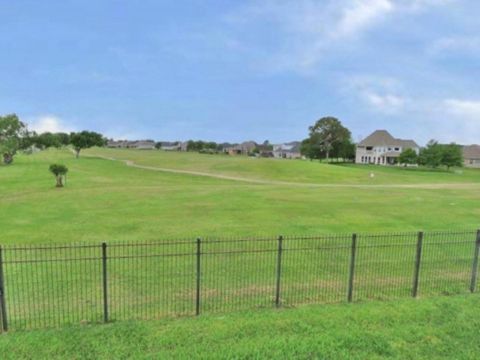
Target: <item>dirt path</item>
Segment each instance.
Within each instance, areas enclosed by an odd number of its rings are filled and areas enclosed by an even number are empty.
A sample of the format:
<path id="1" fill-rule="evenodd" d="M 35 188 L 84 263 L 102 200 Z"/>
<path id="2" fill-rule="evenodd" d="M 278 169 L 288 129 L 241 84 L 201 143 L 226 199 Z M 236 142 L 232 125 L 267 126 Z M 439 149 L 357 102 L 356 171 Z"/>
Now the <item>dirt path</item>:
<path id="1" fill-rule="evenodd" d="M 125 163 L 127 166 L 146 170 L 171 173 L 206 177 L 255 184 L 289 186 L 301 187 L 332 188 L 358 188 L 362 189 L 379 188 L 417 189 L 480 189 L 480 183 L 466 183 L 412 184 L 328 184 L 308 183 L 290 182 L 271 180 L 256 179 L 233 176 L 209 173 L 187 170 L 183 170 L 150 166 L 136 164 L 135 161 L 119 159 L 98 155 L 88 155 L 90 156 L 113 161 L 119 161 Z"/>

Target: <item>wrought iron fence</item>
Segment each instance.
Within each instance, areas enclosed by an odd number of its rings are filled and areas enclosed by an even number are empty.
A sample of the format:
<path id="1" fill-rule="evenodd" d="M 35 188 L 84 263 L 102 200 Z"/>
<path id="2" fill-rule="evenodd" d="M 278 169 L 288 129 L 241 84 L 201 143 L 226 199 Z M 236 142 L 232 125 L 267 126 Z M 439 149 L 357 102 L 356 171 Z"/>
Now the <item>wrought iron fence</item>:
<path id="1" fill-rule="evenodd" d="M 146 319 L 225 312 L 242 309 L 297 306 L 303 304 L 398 298 L 474 292 L 476 288 L 480 242 L 480 230 L 449 232 L 335 235 L 221 239 L 215 238 L 145 243 L 128 243 L 31 246 L 9 246 L 0 248 L 0 330 L 47 327 L 78 323 L 97 323 L 121 320 Z"/>

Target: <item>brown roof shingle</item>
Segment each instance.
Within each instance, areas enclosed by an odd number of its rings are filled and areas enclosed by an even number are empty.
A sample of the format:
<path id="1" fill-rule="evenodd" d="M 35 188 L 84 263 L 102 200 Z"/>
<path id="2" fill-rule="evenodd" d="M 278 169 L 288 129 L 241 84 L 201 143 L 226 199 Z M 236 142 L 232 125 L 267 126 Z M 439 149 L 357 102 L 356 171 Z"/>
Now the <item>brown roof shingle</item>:
<path id="1" fill-rule="evenodd" d="M 469 160 L 472 159 L 480 159 L 480 145 L 472 145 L 468 146 L 464 146 L 463 149 L 464 158 Z"/>
<path id="2" fill-rule="evenodd" d="M 411 140 L 395 139 L 389 132 L 385 130 L 377 130 L 363 140 L 357 145 L 362 146 L 397 146 L 405 148 L 412 148 L 419 147 L 415 141 Z"/>

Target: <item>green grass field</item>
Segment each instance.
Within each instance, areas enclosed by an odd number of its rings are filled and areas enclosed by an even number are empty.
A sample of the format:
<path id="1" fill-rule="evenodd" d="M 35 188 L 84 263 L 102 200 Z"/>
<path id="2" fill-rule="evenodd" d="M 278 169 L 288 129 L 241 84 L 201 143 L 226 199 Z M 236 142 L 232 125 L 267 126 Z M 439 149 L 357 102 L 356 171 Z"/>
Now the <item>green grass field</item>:
<path id="1" fill-rule="evenodd" d="M 411 169 L 329 165 L 306 161 L 262 159 L 153 151 L 90 149 L 77 161 L 68 150 L 43 152 L 33 155 L 19 155 L 11 167 L 0 166 L 0 227 L 2 231 L 1 244 L 17 244 L 91 242 L 146 241 L 170 238 L 190 238 L 212 236 L 292 235 L 361 232 L 477 229 L 480 225 L 480 171 L 463 169 L 459 172 L 439 172 Z M 123 163 L 92 157 L 96 155 L 132 160 L 141 165 L 196 171 L 255 179 L 290 182 L 301 185 L 286 185 L 253 183 L 182 174 L 176 174 L 129 167 Z M 67 187 L 61 190 L 54 188 L 54 177 L 48 172 L 48 165 L 54 162 L 66 163 L 70 170 Z M 308 186 L 308 184 L 328 185 L 323 187 Z M 373 179 L 369 176 L 372 171 L 376 174 Z"/>
<path id="2" fill-rule="evenodd" d="M 465 297 L 460 296 L 425 300 L 404 300 L 393 302 L 372 302 L 363 304 L 315 306 L 277 311 L 253 311 L 228 315 L 143 322 L 123 322 L 106 325 L 65 327 L 58 329 L 12 333 L 0 336 L 0 350 L 4 360 L 31 359 L 247 359 L 468 359 L 477 359 L 480 351 L 478 336 L 480 299 L 477 295 Z"/>
<path id="3" fill-rule="evenodd" d="M 202 262 L 202 314 L 273 306 L 278 234 L 285 234 L 281 302 L 282 306 L 345 301 L 350 257 L 351 232 L 388 232 L 383 237 L 360 235 L 356 271 L 354 301 L 410 297 L 417 230 L 427 230 L 420 290 L 420 296 L 468 292 L 476 229 L 479 225 L 480 171 L 471 170 L 451 171 L 333 165 L 310 162 L 148 151 L 91 149 L 78 160 L 66 149 L 18 156 L 14 165 L 0 168 L 0 212 L 1 242 L 5 247 L 7 297 L 12 328 L 26 328 L 84 322 L 99 322 L 102 318 L 100 242 L 110 244 L 108 255 L 114 258 L 109 263 L 110 318 L 114 320 L 144 319 L 195 314 L 195 238 L 239 238 L 260 235 L 269 241 L 226 243 L 204 243 L 201 251 L 219 253 L 205 256 Z M 57 189 L 47 167 L 54 162 L 66 163 L 70 170 L 66 188 Z M 72 243 L 95 246 L 65 250 L 39 250 L 17 251 L 10 247 Z M 138 248 L 113 246 L 117 244 L 135 244 L 157 241 L 158 245 Z M 166 239 L 190 241 L 170 248 L 162 245 Z M 106 158 L 128 160 L 146 168 L 137 168 Z M 308 239 L 309 235 L 330 234 L 346 234 L 340 236 Z M 206 176 L 172 172 L 177 170 L 199 172 Z M 436 235 L 431 230 L 450 230 L 452 234 Z M 218 178 L 213 176 L 241 177 L 237 180 Z M 80 259 L 70 262 L 58 261 L 65 258 Z M 168 257 L 176 253 L 187 254 L 182 257 Z M 121 259 L 125 255 L 142 257 Z"/>
<path id="4" fill-rule="evenodd" d="M 19 156 L 11 167 L 0 166 L 0 243 L 3 247 L 7 308 L 11 333 L 0 337 L 0 349 L 16 358 L 30 358 L 33 352 L 38 358 L 168 358 L 172 357 L 225 358 L 419 358 L 444 357 L 471 358 L 478 350 L 473 339 L 473 310 L 478 304 L 478 296 L 425 299 L 438 295 L 466 294 L 469 290 L 476 230 L 480 225 L 480 171 L 466 169 L 450 171 L 334 165 L 305 161 L 262 159 L 150 151 L 89 149 L 78 160 L 66 149 Z M 190 316 L 195 314 L 195 238 L 204 237 L 201 273 L 201 317 L 143 323 L 134 321 Z M 417 230 L 426 230 L 420 277 L 419 300 L 400 300 L 411 296 Z M 108 284 L 110 325 L 99 325 L 103 318 L 101 242 L 108 242 Z M 260 310 L 274 308 L 277 255 L 277 234 L 285 235 L 280 301 L 282 308 L 296 308 L 289 311 Z M 359 232 L 353 299 L 359 307 L 346 305 L 352 231 Z M 58 190 L 47 166 L 54 162 L 66 164 L 70 169 L 66 187 Z M 216 243 L 217 238 L 243 239 L 260 235 L 265 241 Z M 59 244 L 60 249 L 13 250 L 18 247 Z M 16 330 L 63 326 L 71 327 L 23 333 Z M 167 239 L 189 241 L 169 248 L 164 245 Z M 145 247 L 124 247 L 128 244 L 156 243 Z M 311 307 L 319 303 L 342 303 L 323 307 Z M 234 311 L 250 311 L 234 315 L 221 315 Z M 81 247 L 61 249 L 73 243 Z M 385 303 L 367 300 L 398 300 Z M 169 257 L 176 252 L 187 255 Z M 384 235 L 366 236 L 381 231 Z"/>

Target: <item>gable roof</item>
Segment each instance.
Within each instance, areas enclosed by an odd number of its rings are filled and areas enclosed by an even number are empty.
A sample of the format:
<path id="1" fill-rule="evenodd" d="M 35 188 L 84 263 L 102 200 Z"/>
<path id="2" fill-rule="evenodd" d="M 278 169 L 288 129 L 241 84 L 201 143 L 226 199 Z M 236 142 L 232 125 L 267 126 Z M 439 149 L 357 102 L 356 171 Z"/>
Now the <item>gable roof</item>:
<path id="1" fill-rule="evenodd" d="M 465 160 L 466 159 L 480 159 L 480 145 L 471 145 L 469 146 L 464 146 L 463 151 Z"/>
<path id="2" fill-rule="evenodd" d="M 359 143 L 358 146 L 396 146 L 406 148 L 419 148 L 418 144 L 412 140 L 406 140 L 394 138 L 388 131 L 384 130 L 377 130 L 370 135 Z"/>

